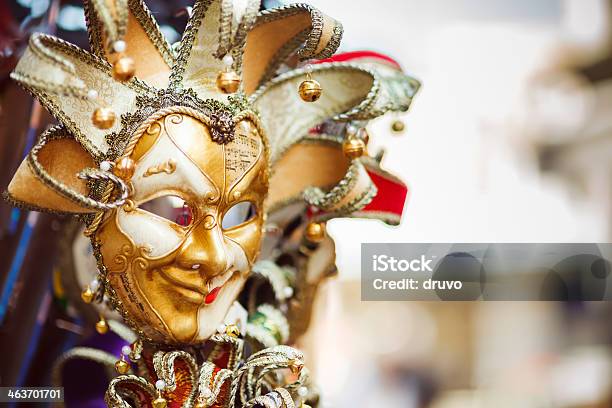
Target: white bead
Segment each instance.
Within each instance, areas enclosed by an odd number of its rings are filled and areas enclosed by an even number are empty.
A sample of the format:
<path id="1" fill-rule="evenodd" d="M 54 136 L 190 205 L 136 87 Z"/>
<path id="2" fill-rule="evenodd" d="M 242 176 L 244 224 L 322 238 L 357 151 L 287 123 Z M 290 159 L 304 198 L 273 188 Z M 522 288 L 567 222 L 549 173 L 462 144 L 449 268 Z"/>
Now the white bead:
<path id="1" fill-rule="evenodd" d="M 93 279 L 90 284 L 90 288 L 94 291 L 99 287 L 99 281 L 97 279 Z"/>
<path id="2" fill-rule="evenodd" d="M 110 161 L 102 161 L 100 164 L 100 169 L 104 171 L 109 171 L 112 169 L 112 165 Z"/>
<path id="3" fill-rule="evenodd" d="M 365 128 L 364 127 L 359 127 L 356 133 L 356 136 L 362 139 L 364 139 L 367 134 L 367 132 Z"/>
<path id="4" fill-rule="evenodd" d="M 191 268 L 194 270 L 196 270 L 200 268 L 200 264 L 193 264 Z"/>
<path id="5" fill-rule="evenodd" d="M 126 45 L 125 41 L 120 40 L 113 43 L 113 48 L 115 52 L 119 52 L 120 53 L 125 51 L 126 49 Z"/>
<path id="6" fill-rule="evenodd" d="M 311 64 L 307 64 L 304 68 L 306 74 L 312 74 L 312 71 L 313 69 Z"/>
<path id="7" fill-rule="evenodd" d="M 297 392 L 299 396 L 304 397 L 308 394 L 308 389 L 305 387 L 303 386 L 298 388 Z"/>
<path id="8" fill-rule="evenodd" d="M 292 297 L 294 292 L 293 288 L 291 286 L 287 286 L 283 288 L 283 292 L 286 298 Z"/>
<path id="9" fill-rule="evenodd" d="M 220 324 L 217 328 L 217 332 L 220 333 L 225 333 L 226 325 L 224 324 Z"/>
<path id="10" fill-rule="evenodd" d="M 164 380 L 157 380 L 155 384 L 156 389 L 161 391 L 162 390 L 166 388 L 166 384 Z"/>
<path id="11" fill-rule="evenodd" d="M 92 101 L 95 101 L 98 97 L 98 92 L 94 89 L 89 89 L 87 93 L 87 98 Z"/>
<path id="12" fill-rule="evenodd" d="M 233 65 L 234 61 L 234 60 L 231 54 L 226 54 L 223 58 L 222 60 L 223 64 L 227 67 L 231 67 Z"/>
<path id="13" fill-rule="evenodd" d="M 202 391 L 202 396 L 207 399 L 213 396 L 213 395 L 212 391 L 208 388 L 204 388 Z"/>
<path id="14" fill-rule="evenodd" d="M 358 130 L 358 128 L 354 125 L 350 124 L 346 127 L 346 131 L 347 135 L 351 136 L 356 134 Z"/>

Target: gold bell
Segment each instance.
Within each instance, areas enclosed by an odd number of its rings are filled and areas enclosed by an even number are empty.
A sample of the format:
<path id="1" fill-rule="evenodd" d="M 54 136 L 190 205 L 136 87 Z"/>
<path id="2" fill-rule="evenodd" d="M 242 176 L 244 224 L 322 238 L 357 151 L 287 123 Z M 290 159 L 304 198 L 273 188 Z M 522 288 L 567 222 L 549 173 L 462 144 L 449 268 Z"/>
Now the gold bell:
<path id="1" fill-rule="evenodd" d="M 115 122 L 116 116 L 115 112 L 111 108 L 105 107 L 99 107 L 93 112 L 92 117 L 92 123 L 98 128 L 103 130 L 111 128 Z"/>
<path id="2" fill-rule="evenodd" d="M 391 128 L 393 132 L 398 133 L 400 133 L 404 131 L 405 127 L 405 125 L 403 121 L 399 120 L 395 120 L 392 124 Z"/>
<path id="3" fill-rule="evenodd" d="M 98 333 L 101 334 L 106 334 L 108 331 L 108 324 L 104 317 L 100 316 L 100 320 L 95 324 L 95 328 Z"/>
<path id="4" fill-rule="evenodd" d="M 232 337 L 239 337 L 240 333 L 240 331 L 237 326 L 238 325 L 232 324 L 228 324 L 230 325 L 227 325 L 225 330 L 226 334 Z"/>
<path id="5" fill-rule="evenodd" d="M 365 153 L 366 145 L 363 140 L 353 137 L 345 140 L 342 146 L 344 155 L 351 160 L 361 157 Z"/>
<path id="6" fill-rule="evenodd" d="M 325 223 L 321 222 L 320 223 L 316 222 L 310 222 L 306 227 L 305 236 L 307 240 L 317 243 L 322 241 L 325 237 L 326 232 Z"/>
<path id="7" fill-rule="evenodd" d="M 289 368 L 293 375 L 299 375 L 302 370 L 304 366 L 304 364 L 300 361 L 296 359 L 291 359 L 289 362 Z"/>
<path id="8" fill-rule="evenodd" d="M 93 299 L 95 294 L 92 290 L 89 285 L 82 291 L 81 296 L 82 299 L 86 304 L 90 304 L 91 303 Z"/>
<path id="9" fill-rule="evenodd" d="M 135 64 L 133 59 L 126 56 L 121 56 L 113 65 L 113 77 L 119 81 L 123 82 L 128 81 L 134 77 L 135 73 Z"/>
<path id="10" fill-rule="evenodd" d="M 119 177 L 124 180 L 130 180 L 133 175 L 135 171 L 135 164 L 132 159 L 128 157 L 124 157 L 119 160 L 114 167 L 113 171 L 115 175 Z"/>
<path id="11" fill-rule="evenodd" d="M 234 93 L 238 90 L 241 80 L 240 76 L 236 72 L 232 71 L 223 71 L 218 74 L 216 81 L 217 88 L 223 93 L 228 94 Z"/>
<path id="12" fill-rule="evenodd" d="M 167 406 L 167 400 L 164 398 L 162 396 L 160 391 L 158 391 L 158 393 L 157 397 L 152 403 L 153 408 L 166 408 Z"/>
<path id="13" fill-rule="evenodd" d="M 313 102 L 317 101 L 320 97 L 322 93 L 322 88 L 319 82 L 310 78 L 308 78 L 300 84 L 299 89 L 299 94 L 302 100 L 306 102 Z"/>
<path id="14" fill-rule="evenodd" d="M 121 353 L 121 358 L 115 364 L 115 368 L 117 372 L 118 373 L 122 375 L 126 374 L 128 373 L 130 369 L 130 365 L 129 364 L 125 359 L 124 355 L 122 354 Z"/>

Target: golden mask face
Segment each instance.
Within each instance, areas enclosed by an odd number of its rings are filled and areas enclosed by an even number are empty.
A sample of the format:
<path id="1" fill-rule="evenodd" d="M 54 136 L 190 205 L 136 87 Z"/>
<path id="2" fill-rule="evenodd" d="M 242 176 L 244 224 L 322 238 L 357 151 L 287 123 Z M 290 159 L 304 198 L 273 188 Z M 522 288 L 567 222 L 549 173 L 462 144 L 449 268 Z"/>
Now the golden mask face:
<path id="1" fill-rule="evenodd" d="M 130 319 L 153 340 L 166 343 L 192 343 L 205 340 L 213 334 L 241 290 L 259 250 L 263 224 L 263 203 L 268 187 L 267 160 L 262 138 L 250 121 L 242 121 L 237 126 L 234 140 L 224 145 L 213 142 L 208 127 L 198 120 L 184 114 L 170 114 L 153 123 L 139 140 L 131 157 L 135 163 L 135 172 L 131 179 L 133 208 L 124 206 L 112 212 L 99 229 L 98 236 L 109 282 Z"/>

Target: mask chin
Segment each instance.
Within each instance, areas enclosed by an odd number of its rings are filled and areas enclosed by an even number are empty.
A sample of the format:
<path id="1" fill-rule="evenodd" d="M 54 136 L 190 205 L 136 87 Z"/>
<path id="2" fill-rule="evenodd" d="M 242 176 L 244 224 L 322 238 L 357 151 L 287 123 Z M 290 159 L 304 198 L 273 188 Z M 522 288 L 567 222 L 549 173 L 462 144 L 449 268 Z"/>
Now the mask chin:
<path id="1" fill-rule="evenodd" d="M 247 273 L 236 271 L 228 282 L 223 286 L 214 302 L 210 304 L 200 307 L 198 311 L 198 333 L 194 340 L 199 342 L 207 339 L 216 333 L 222 324 L 234 324 L 237 322 L 227 321 L 226 317 L 228 313 L 244 284 L 248 275 Z"/>

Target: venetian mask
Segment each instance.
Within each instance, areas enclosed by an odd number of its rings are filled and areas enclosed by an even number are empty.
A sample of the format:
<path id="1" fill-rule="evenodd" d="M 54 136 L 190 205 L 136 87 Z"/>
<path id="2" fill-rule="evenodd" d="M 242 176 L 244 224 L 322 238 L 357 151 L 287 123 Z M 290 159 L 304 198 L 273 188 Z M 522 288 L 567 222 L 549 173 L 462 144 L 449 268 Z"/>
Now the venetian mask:
<path id="1" fill-rule="evenodd" d="M 266 214 L 296 203 L 314 209 L 318 221 L 357 213 L 372 201 L 378 188 L 368 169 L 379 166 L 375 160 L 361 160 L 365 143 L 351 139 L 356 146 L 344 149 L 344 134 L 318 136 L 309 129 L 331 118 L 343 121 L 368 120 L 391 110 L 406 110 L 418 84 L 387 63 L 373 65 L 368 57 L 361 63 L 325 63 L 309 69 L 302 67 L 278 75 L 285 63 L 295 60 L 327 59 L 335 52 L 342 34 L 342 25 L 304 3 L 259 13 L 259 0 L 239 2 L 211 0 L 196 2 L 179 47 L 170 47 L 143 2 L 85 2 L 92 54 L 45 34 L 34 34 L 12 77 L 37 97 L 61 124 L 46 131 L 17 171 L 8 189 L 8 200 L 31 209 L 80 215 L 86 224 L 100 271 L 97 299 L 105 295 L 141 338 L 159 343 L 190 344 L 205 341 L 217 330 L 242 288 L 259 253 Z"/>
<path id="2" fill-rule="evenodd" d="M 197 119 L 187 115 L 175 113 L 162 117 L 151 124 L 140 139 L 129 159 L 134 168 L 130 181 L 134 189 L 130 204 L 117 209 L 102 224 L 98 233 L 108 281 L 128 313 L 151 339 L 169 338 L 174 342 L 187 343 L 205 340 L 213 334 L 241 289 L 259 250 L 263 223 L 263 201 L 268 188 L 267 159 L 262 139 L 251 122 L 243 121 L 237 125 L 235 138 L 230 143 L 220 144 L 213 141 L 208 127 Z"/>

